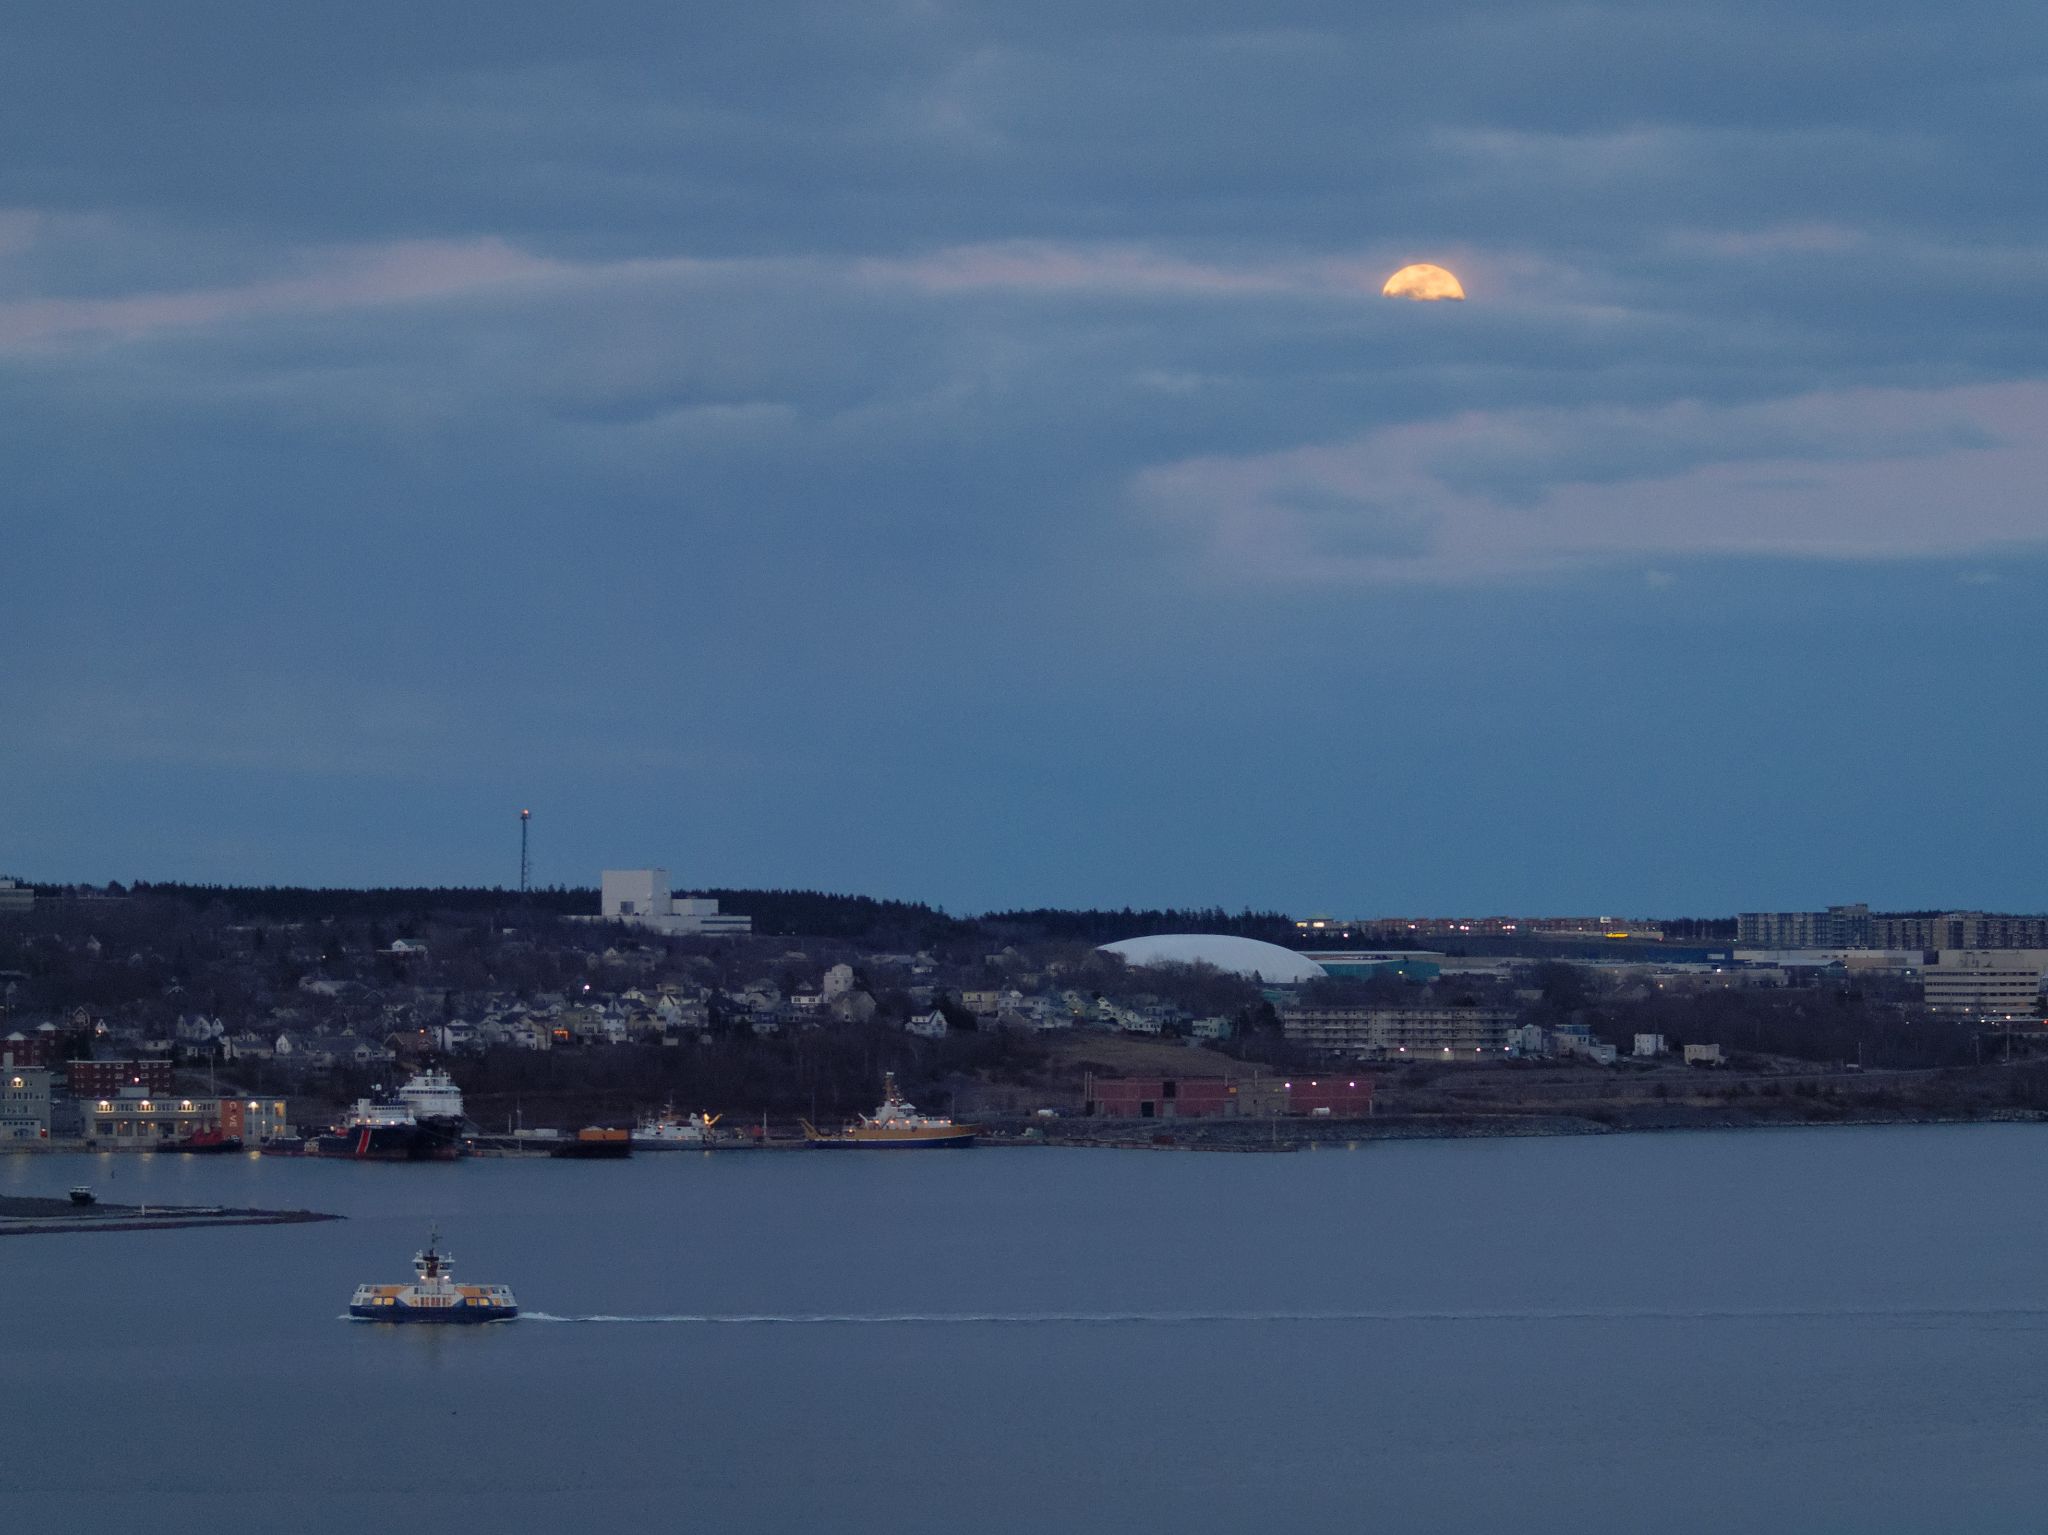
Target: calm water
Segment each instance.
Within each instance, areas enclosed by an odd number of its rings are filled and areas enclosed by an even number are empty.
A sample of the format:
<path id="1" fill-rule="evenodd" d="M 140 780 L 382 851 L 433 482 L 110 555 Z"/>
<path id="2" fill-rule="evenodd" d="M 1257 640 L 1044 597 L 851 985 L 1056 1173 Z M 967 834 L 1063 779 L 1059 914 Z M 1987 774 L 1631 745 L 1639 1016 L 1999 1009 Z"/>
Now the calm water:
<path id="1" fill-rule="evenodd" d="M 2033 1531 L 2048 1523 L 2048 1243 L 2038 1197 L 2048 1173 L 2048 1129 L 1994 1126 L 1383 1145 L 1287 1157 L 985 1149 L 954 1155 L 658 1155 L 613 1165 L 493 1161 L 397 1168 L 272 1159 L 0 1157 L 0 1193 L 57 1193 L 85 1178 L 110 1198 L 313 1207 L 351 1216 L 318 1226 L 0 1240 L 8 1329 L 0 1374 L 10 1527 L 83 1529 L 934 1531 L 1084 1530 Z M 464 1278 L 509 1283 L 534 1317 L 480 1332 L 382 1328 L 338 1319 L 357 1281 L 400 1277 L 434 1219 Z"/>

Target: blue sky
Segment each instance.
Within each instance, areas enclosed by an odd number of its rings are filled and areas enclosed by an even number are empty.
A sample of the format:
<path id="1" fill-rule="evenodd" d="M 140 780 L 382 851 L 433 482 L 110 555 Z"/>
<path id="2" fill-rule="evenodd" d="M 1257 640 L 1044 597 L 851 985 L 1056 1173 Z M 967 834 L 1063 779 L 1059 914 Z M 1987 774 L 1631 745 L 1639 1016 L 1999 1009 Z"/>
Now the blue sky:
<path id="1" fill-rule="evenodd" d="M 588 883 L 604 865 L 666 863 L 682 885 L 823 885 L 949 905 L 1218 903 L 1340 912 L 1716 912 L 1840 901 L 2041 910 L 2047 813 L 2030 784 L 2048 746 L 2037 596 L 2048 568 L 2048 19 L 2023 4 L 1438 5 L 1397 17 L 1349 4 L 564 6 L 30 4 L 0 15 L 0 869 L 36 878 L 400 884 L 513 880 L 518 808 L 532 806 L 539 877 Z M 1380 299 L 1383 277 L 1412 260 L 1456 270 L 1466 304 Z"/>

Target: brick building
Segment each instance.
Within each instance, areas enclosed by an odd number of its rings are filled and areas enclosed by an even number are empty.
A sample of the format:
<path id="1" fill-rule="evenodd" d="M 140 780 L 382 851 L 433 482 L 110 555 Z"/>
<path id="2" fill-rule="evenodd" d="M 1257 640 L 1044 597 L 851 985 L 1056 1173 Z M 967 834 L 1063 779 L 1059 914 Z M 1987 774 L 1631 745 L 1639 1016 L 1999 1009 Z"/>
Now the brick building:
<path id="1" fill-rule="evenodd" d="M 166 1095 L 172 1090 L 173 1064 L 170 1060 L 147 1059 L 143 1060 L 75 1060 L 65 1064 L 68 1088 L 72 1097 L 82 1100 L 114 1097 L 127 1088 L 142 1088 L 155 1095 Z"/>

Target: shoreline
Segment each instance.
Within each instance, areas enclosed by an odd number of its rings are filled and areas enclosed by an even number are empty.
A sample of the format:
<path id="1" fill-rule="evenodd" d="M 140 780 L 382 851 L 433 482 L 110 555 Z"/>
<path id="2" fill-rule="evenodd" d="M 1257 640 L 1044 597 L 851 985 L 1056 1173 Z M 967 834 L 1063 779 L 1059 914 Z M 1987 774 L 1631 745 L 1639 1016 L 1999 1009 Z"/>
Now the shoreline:
<path id="1" fill-rule="evenodd" d="M 235 1226 L 280 1225 L 343 1220 L 343 1216 L 324 1212 L 211 1206 L 143 1206 L 96 1204 L 81 1207 L 63 1199 L 0 1195 L 0 1237 Z"/>

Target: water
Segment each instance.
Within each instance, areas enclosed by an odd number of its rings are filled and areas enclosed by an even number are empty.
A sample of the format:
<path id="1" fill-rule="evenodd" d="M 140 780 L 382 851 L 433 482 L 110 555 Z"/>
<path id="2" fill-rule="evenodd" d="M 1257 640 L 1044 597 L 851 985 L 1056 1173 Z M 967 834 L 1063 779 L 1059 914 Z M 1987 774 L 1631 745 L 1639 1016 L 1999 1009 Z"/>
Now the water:
<path id="1" fill-rule="evenodd" d="M 202 1530 L 243 1523 L 293 1531 L 671 1529 L 890 1531 L 1135 1530 L 1905 1531 L 2038 1529 L 2048 1488 L 2048 1245 L 2035 1201 L 2048 1166 L 2048 1131 L 1988 1126 L 1393 1144 L 1283 1156 L 990 1149 L 946 1155 L 651 1155 L 616 1164 L 497 1161 L 398 1167 L 255 1158 L 0 1157 L 0 1192 L 54 1194 L 88 1179 L 110 1200 L 311 1206 L 351 1217 L 311 1226 L 0 1239 L 9 1525 L 20 1528 Z M 399 1277 L 436 1219 L 463 1278 L 511 1284 L 530 1315 L 509 1327 L 443 1330 L 368 1326 L 340 1319 L 356 1282 Z"/>

